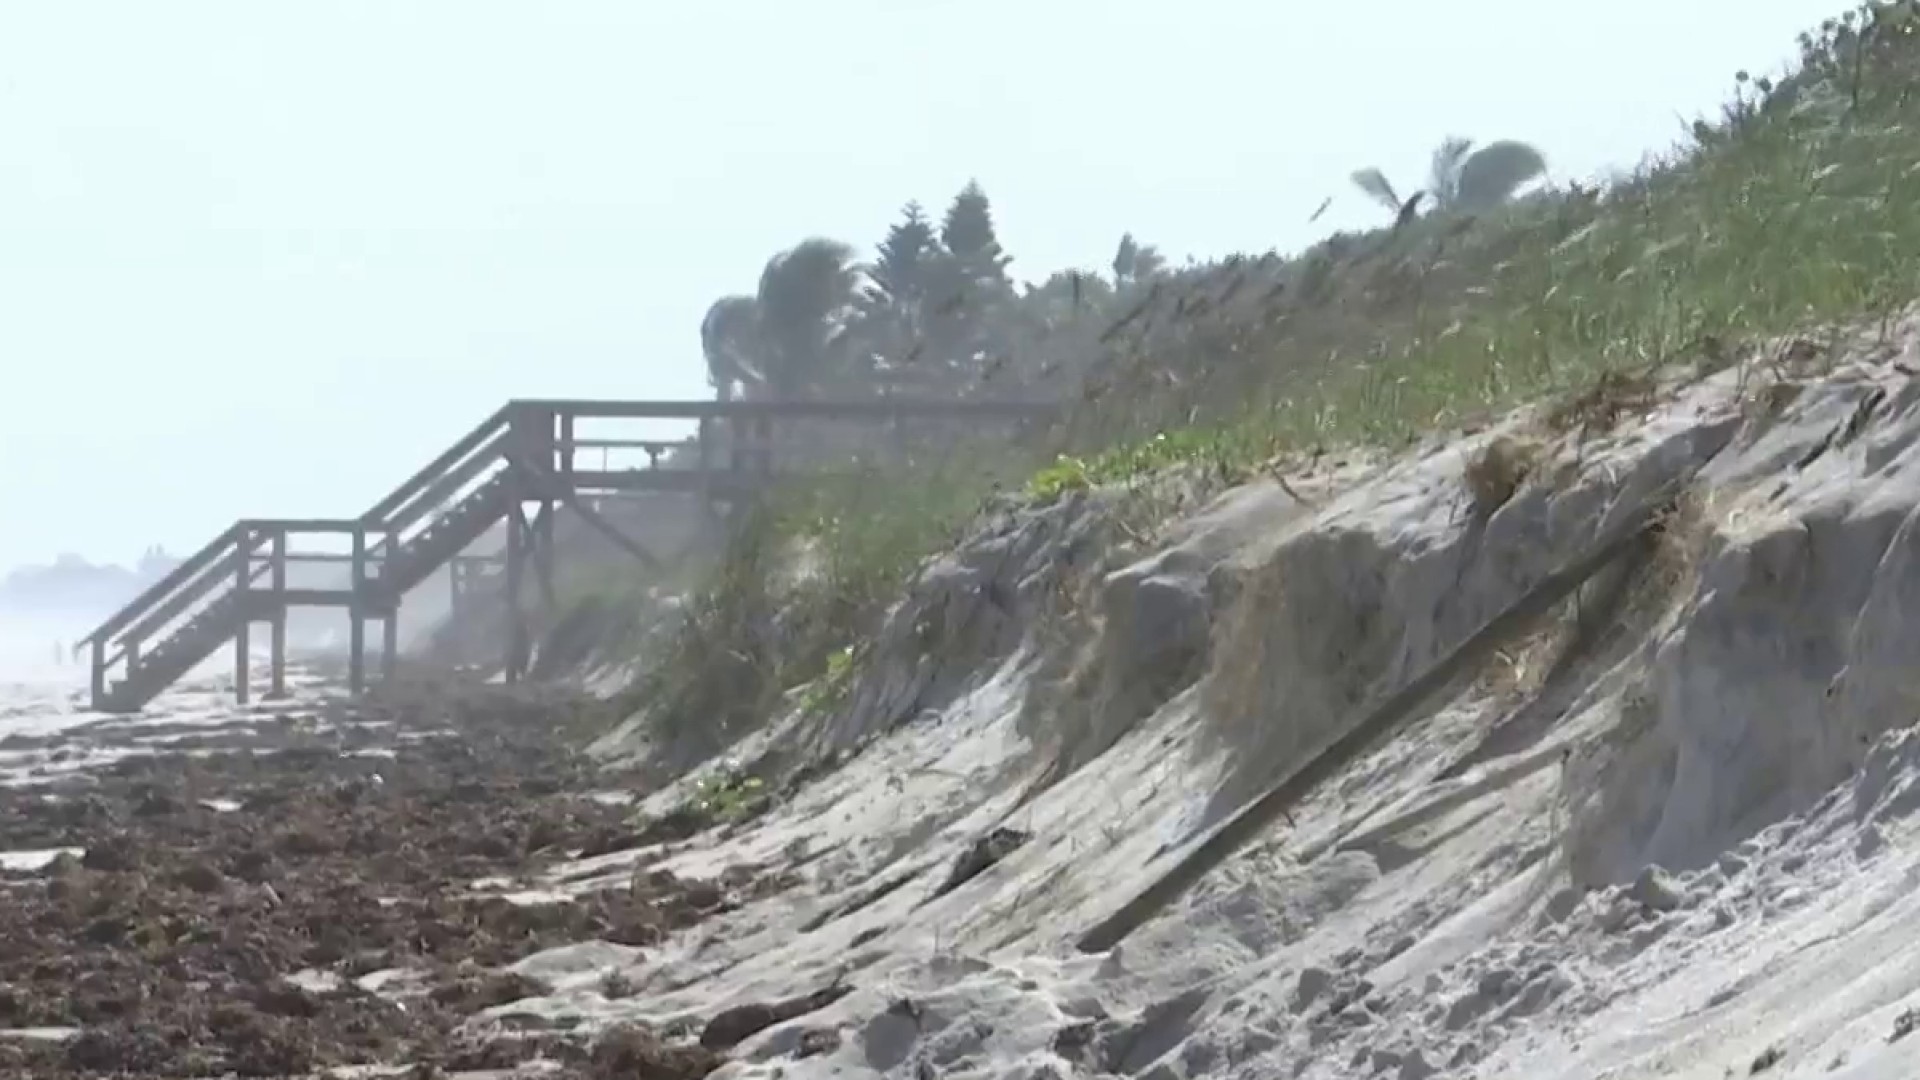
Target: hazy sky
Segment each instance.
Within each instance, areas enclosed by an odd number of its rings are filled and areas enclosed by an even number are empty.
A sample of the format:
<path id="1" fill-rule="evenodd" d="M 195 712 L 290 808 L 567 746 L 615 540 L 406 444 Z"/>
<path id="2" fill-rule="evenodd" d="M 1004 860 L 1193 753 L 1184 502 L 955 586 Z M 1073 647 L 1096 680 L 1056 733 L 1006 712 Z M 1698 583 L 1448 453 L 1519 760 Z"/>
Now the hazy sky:
<path id="1" fill-rule="evenodd" d="M 0 0 L 0 568 L 69 551 L 124 561 L 156 541 L 184 555 L 239 516 L 351 516 L 509 396 L 706 396 L 697 321 L 716 295 L 751 290 L 768 255 L 813 233 L 870 246 L 909 198 L 937 211 L 970 176 L 990 192 L 1015 275 L 1036 280 L 1065 265 L 1105 266 L 1123 229 L 1176 257 L 1302 246 L 1328 229 L 1378 217 L 1345 178 L 1366 163 L 1413 182 L 1442 136 L 1519 137 L 1540 145 L 1560 176 L 1589 176 L 1675 142 L 1684 119 L 1717 106 L 1737 68 L 1777 69 L 1800 30 L 1841 9 L 1839 0 L 1630 0 L 1572 5 L 1523 0 L 1380 0 L 1354 5 L 1276 0 L 733 0 L 711 3 L 634 0 L 230 0 Z M 1316 226 L 1305 220 L 1328 194 L 1336 205 Z"/>

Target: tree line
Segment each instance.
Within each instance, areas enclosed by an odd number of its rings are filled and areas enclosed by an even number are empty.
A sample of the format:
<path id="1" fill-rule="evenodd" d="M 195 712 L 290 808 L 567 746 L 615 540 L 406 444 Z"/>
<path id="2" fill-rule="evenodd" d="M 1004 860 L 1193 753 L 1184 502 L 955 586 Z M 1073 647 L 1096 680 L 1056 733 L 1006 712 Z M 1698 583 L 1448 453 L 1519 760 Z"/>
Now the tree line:
<path id="1" fill-rule="evenodd" d="M 701 342 L 710 382 L 719 399 L 788 400 L 882 396 L 1002 397 L 1061 393 L 1121 324 L 1178 279 L 1218 270 L 1213 265 L 1173 268 L 1155 247 L 1123 234 L 1104 272 L 1067 269 L 1018 285 L 1008 270 L 1013 261 L 999 240 L 989 197 L 978 182 L 968 182 L 936 221 L 919 202 L 909 202 L 865 260 L 845 241 L 815 236 L 775 255 L 763 267 L 755 290 L 719 298 L 701 320 Z M 1481 213 L 1506 202 L 1545 171 L 1544 157 L 1528 144 L 1505 139 L 1479 148 L 1464 138 L 1449 138 L 1435 150 L 1425 187 L 1402 198 L 1378 168 L 1353 173 L 1354 184 L 1387 207 L 1400 227 L 1418 216 Z"/>

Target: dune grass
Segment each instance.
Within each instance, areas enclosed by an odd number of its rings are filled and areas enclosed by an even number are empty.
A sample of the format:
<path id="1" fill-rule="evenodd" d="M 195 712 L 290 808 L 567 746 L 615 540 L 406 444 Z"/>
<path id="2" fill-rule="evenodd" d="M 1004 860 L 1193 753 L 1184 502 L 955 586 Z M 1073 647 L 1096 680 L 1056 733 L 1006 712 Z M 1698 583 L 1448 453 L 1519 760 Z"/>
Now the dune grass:
<path id="1" fill-rule="evenodd" d="M 650 731 L 668 759 L 691 762 L 717 752 L 773 715 L 797 688 L 796 704 L 816 711 L 831 708 L 841 700 L 863 641 L 927 554 L 952 545 L 986 493 L 1017 472 L 989 467 L 998 454 L 952 457 L 898 469 L 874 469 L 785 489 L 734 521 L 729 542 L 709 577 L 687 596 L 678 629 L 624 697 L 629 708 L 647 712 Z"/>
<path id="2" fill-rule="evenodd" d="M 1281 276 L 1311 296 L 1290 306 L 1249 348 L 1254 387 L 1233 371 L 1192 370 L 1177 391 L 1125 395 L 1092 426 L 1126 436 L 1083 459 L 1090 481 L 1114 480 L 1181 460 L 1217 458 L 1243 462 L 1294 450 L 1355 444 L 1394 445 L 1525 403 L 1581 390 L 1603 377 L 1678 362 L 1715 366 L 1736 360 L 1760 340 L 1798 333 L 1818 339 L 1839 322 L 1889 317 L 1920 295 L 1920 111 L 1913 89 L 1920 62 L 1911 2 L 1855 10 L 1803 38 L 1800 69 L 1779 84 L 1740 77 L 1718 122 L 1696 124 L 1689 144 L 1602 190 L 1562 189 L 1543 193 L 1486 218 L 1429 218 L 1402 232 L 1333 240 L 1295 261 Z M 1128 357 L 1134 367 L 1178 365 L 1178 356 Z M 1218 418 L 1197 429 L 1180 421 L 1197 413 Z M 1334 284 L 1307 290 L 1308 277 L 1330 275 Z"/>
<path id="3" fill-rule="evenodd" d="M 1760 343 L 1798 334 L 1818 344 L 1839 325 L 1892 317 L 1920 297 L 1920 49 L 1913 0 L 1850 11 L 1802 37 L 1799 67 L 1779 84 L 1739 77 L 1720 118 L 1696 124 L 1686 144 L 1604 188 L 1547 190 L 1482 218 L 1431 218 L 1361 236 L 1338 236 L 1272 268 L 1263 290 L 1278 301 L 1197 318 L 1177 336 L 1194 348 L 1116 338 L 1088 381 L 1087 399 L 1062 428 L 1055 452 L 1029 461 L 1010 486 L 1035 501 L 1196 465 L 1221 485 L 1294 453 L 1358 446 L 1392 447 L 1530 402 L 1576 393 L 1603 380 L 1685 363 L 1707 371 L 1751 356 Z M 747 527 L 642 689 L 666 729 L 678 739 L 697 729 L 716 747 L 772 714 L 787 691 L 839 669 L 927 556 L 949 543 L 1007 468 L 959 468 L 952 462 L 811 492 Z M 780 584 L 774 549 L 803 552 L 809 572 Z M 1242 262 L 1187 279 L 1190 294 L 1218 290 Z"/>

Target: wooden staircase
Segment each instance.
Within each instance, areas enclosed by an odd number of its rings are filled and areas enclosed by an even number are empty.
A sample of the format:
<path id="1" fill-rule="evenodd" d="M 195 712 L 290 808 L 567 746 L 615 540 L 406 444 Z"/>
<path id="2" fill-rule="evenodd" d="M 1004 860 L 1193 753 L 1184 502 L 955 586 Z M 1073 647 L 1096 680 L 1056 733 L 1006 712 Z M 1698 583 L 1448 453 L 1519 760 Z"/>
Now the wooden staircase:
<path id="1" fill-rule="evenodd" d="M 348 679 L 355 693 L 365 686 L 365 621 L 383 624 L 382 671 L 390 674 L 397 650 L 397 620 L 403 597 L 504 520 L 507 524 L 504 587 L 509 613 L 508 680 L 523 675 L 527 649 L 519 602 L 529 561 L 549 596 L 552 583 L 552 521 L 563 505 L 644 563 L 657 560 L 601 517 L 582 495 L 641 491 L 676 492 L 721 503 L 750 497 L 774 481 L 774 421 L 887 421 L 947 418 L 977 429 L 980 419 L 1030 420 L 1053 416 L 1053 405 L 1033 402 L 883 401 L 843 402 L 648 402 L 514 401 L 501 408 L 356 519 L 245 519 L 237 522 L 116 613 L 80 643 L 91 650 L 91 702 L 94 710 L 134 713 L 229 642 L 234 648 L 236 697 L 248 700 L 251 628 L 265 622 L 270 630 L 271 695 L 284 695 L 287 612 L 298 607 L 343 607 L 349 616 Z M 691 441 L 578 438 L 578 421 L 694 419 L 699 431 Z M 648 464 L 624 469 L 578 467 L 582 453 L 644 450 Z M 322 587 L 290 581 L 289 570 L 319 565 L 347 578 Z M 325 536 L 348 550 L 323 553 L 295 550 L 299 539 Z"/>

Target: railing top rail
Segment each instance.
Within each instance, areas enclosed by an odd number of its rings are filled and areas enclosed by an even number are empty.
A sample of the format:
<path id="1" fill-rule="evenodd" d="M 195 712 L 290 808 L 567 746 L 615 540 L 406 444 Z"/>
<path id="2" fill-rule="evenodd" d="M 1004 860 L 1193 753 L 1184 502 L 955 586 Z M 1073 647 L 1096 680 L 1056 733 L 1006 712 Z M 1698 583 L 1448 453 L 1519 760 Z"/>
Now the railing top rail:
<path id="1" fill-rule="evenodd" d="M 150 638 L 172 621 L 188 611 L 195 602 L 213 592 L 224 582 L 232 580 L 230 567 L 210 565 L 197 574 L 189 583 L 177 590 L 165 601 L 146 613 L 120 640 L 128 639 L 142 641 Z M 256 580 L 266 572 L 267 566 L 253 567 L 249 565 L 247 573 L 248 580 Z"/>
<path id="2" fill-rule="evenodd" d="M 1062 406 L 1052 401 L 878 398 L 868 399 L 775 401 L 631 401 L 556 399 L 517 399 L 508 406 L 580 418 L 676 419 L 779 418 L 864 419 L 954 417 L 1046 417 L 1059 414 Z"/>
<path id="3" fill-rule="evenodd" d="M 483 453 L 467 455 L 464 461 L 450 464 L 400 502 L 389 508 L 376 528 L 391 536 L 446 507 L 446 502 L 500 459 L 510 442 L 510 435 L 503 433 L 486 443 Z"/>
<path id="4" fill-rule="evenodd" d="M 245 519 L 239 524 L 253 530 L 267 532 L 351 534 L 367 527 L 362 520 L 350 518 L 301 518 L 297 519 Z"/>
<path id="5" fill-rule="evenodd" d="M 361 521 L 370 524 L 380 523 L 422 488 L 485 443 L 505 425 L 513 409 L 510 405 L 498 409 L 454 444 L 371 507 L 361 517 Z"/>
<path id="6" fill-rule="evenodd" d="M 576 439 L 570 440 L 570 445 L 577 449 L 636 449 L 665 451 L 691 448 L 694 444 L 688 440 L 652 439 Z"/>
<path id="7" fill-rule="evenodd" d="M 197 552 L 190 556 L 128 603 L 80 641 L 82 645 L 103 642 L 137 619 L 149 608 L 160 602 L 234 545 L 246 528 L 246 522 L 236 522 Z"/>

